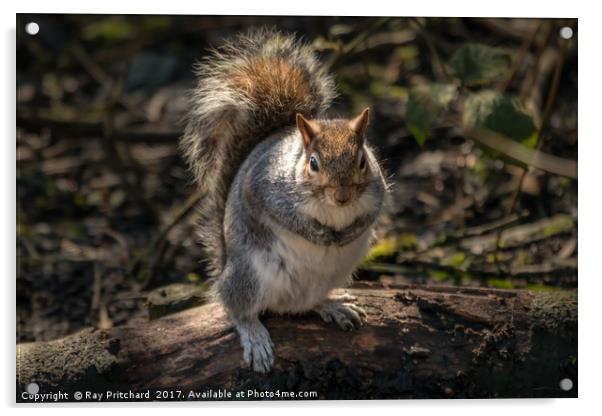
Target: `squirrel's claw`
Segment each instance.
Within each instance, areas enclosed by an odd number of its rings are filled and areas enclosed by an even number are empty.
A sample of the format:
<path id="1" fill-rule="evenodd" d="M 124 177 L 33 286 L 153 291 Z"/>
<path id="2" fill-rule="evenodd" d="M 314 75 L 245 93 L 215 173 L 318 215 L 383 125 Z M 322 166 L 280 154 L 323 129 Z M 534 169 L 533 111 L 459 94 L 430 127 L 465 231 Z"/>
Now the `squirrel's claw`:
<path id="1" fill-rule="evenodd" d="M 367 315 L 366 311 L 362 308 L 357 306 L 357 305 L 350 303 L 345 303 L 345 305 L 349 307 L 355 311 L 360 317 L 362 321 L 362 325 L 364 323 L 367 317 Z"/>
<path id="2" fill-rule="evenodd" d="M 342 293 L 344 294 L 340 295 L 334 299 L 341 301 L 342 302 L 354 302 L 357 300 L 357 296 L 350 295 L 349 293 Z"/>
<path id="3" fill-rule="evenodd" d="M 361 308 L 351 303 L 342 303 L 337 301 L 329 300 L 316 308 L 316 310 L 324 321 L 329 323 L 334 321 L 344 330 L 352 330 L 358 328 L 363 325 L 367 316 L 366 312 Z"/>
<path id="4" fill-rule="evenodd" d="M 352 302 L 357 301 L 357 297 L 349 294 L 350 293 L 346 293 L 336 294 L 331 293 L 328 298 L 329 300 L 343 302 L 347 303 L 348 302 Z"/>

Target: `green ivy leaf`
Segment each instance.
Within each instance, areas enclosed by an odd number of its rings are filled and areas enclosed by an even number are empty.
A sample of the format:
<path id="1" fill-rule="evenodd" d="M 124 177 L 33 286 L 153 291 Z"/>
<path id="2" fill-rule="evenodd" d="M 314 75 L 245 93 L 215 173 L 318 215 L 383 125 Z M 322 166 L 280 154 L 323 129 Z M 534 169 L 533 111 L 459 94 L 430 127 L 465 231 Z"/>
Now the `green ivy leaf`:
<path id="1" fill-rule="evenodd" d="M 512 61 L 512 53 L 506 49 L 473 43 L 469 43 L 458 49 L 452 57 L 450 62 L 454 75 L 460 79 L 463 85 L 472 86 L 486 84 L 494 80 L 502 75 L 510 69 Z"/>
<path id="2" fill-rule="evenodd" d="M 463 122 L 465 129 L 470 129 L 476 126 L 484 127 L 519 142 L 524 145 L 530 148 L 534 148 L 537 140 L 537 129 L 532 118 L 518 99 L 503 94 L 493 90 L 484 90 L 477 93 L 471 94 L 467 97 L 464 105 Z"/>
<path id="3" fill-rule="evenodd" d="M 438 118 L 448 107 L 456 95 L 457 90 L 456 86 L 449 84 L 431 84 L 427 85 L 421 85 L 411 88 L 406 109 L 406 123 L 409 130 L 419 144 L 423 145 L 427 138 L 431 128 L 434 123 Z"/>

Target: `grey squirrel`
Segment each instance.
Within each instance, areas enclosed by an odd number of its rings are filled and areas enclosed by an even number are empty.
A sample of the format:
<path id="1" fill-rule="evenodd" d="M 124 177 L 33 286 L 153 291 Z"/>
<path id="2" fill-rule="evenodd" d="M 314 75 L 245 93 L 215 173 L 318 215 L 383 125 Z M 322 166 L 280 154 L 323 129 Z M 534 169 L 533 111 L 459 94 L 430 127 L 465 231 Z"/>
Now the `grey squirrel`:
<path id="1" fill-rule="evenodd" d="M 236 36 L 205 58 L 197 67 L 198 83 L 191 96 L 191 107 L 180 146 L 199 186 L 205 189 L 205 196 L 200 205 L 199 237 L 208 260 L 215 296 L 225 307 L 240 337 L 244 361 L 257 372 L 268 372 L 273 364 L 273 346 L 269 333 L 258 318 L 261 312 L 292 313 L 315 311 L 327 322 L 335 322 L 346 331 L 360 327 L 367 314 L 351 302 L 353 298 L 347 295 L 335 296 L 330 292 L 349 283 L 355 267 L 367 253 L 373 237 L 374 224 L 382 209 L 387 187 L 380 166 L 365 138 L 369 117 L 368 108 L 352 119 L 322 119 L 335 95 L 334 82 L 318 62 L 311 47 L 291 36 L 271 29 L 260 29 Z"/>

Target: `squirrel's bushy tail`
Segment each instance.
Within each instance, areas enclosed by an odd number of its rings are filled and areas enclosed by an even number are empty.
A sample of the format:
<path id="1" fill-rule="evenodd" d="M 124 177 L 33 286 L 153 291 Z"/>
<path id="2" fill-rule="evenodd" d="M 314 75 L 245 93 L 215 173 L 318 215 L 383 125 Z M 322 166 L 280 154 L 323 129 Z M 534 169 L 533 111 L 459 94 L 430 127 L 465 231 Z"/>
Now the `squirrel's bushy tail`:
<path id="1" fill-rule="evenodd" d="M 225 204 L 229 189 L 237 170 L 254 147 L 270 133 L 283 126 L 294 125 L 297 111 L 309 117 L 317 117 L 328 108 L 335 94 L 333 81 L 319 64 L 311 47 L 302 43 L 291 35 L 286 35 L 271 29 L 260 29 L 233 38 L 207 56 L 197 67 L 198 83 L 191 97 L 191 108 L 181 145 L 186 160 L 193 172 L 198 185 L 207 191 L 200 205 L 199 237 L 206 253 L 212 275 L 220 274 L 225 262 L 223 224 Z"/>

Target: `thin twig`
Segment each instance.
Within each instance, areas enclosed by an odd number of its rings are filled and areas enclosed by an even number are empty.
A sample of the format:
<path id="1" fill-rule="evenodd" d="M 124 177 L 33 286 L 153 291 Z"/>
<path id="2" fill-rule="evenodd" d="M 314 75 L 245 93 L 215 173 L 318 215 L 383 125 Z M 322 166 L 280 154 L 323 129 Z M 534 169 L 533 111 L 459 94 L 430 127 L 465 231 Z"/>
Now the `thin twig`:
<path id="1" fill-rule="evenodd" d="M 98 64 L 94 60 L 83 47 L 81 44 L 76 44 L 71 50 L 73 55 L 91 77 L 93 79 L 100 85 L 108 91 L 111 91 L 115 82 L 113 78 Z M 115 100 L 125 107 L 131 114 L 141 114 L 140 109 L 131 103 L 124 94 L 120 94 L 115 97 Z"/>
<path id="2" fill-rule="evenodd" d="M 517 223 L 520 219 L 525 217 L 527 213 L 523 213 L 519 214 L 521 215 L 513 213 L 509 216 L 493 221 L 489 223 L 465 229 L 464 236 L 469 237 L 474 237 L 478 236 L 495 231 L 499 229 L 504 229 Z"/>
<path id="3" fill-rule="evenodd" d="M 452 81 L 452 78 L 448 71 L 439 53 L 436 48 L 432 39 L 426 28 L 423 24 L 418 18 L 415 17 L 410 19 L 415 22 L 418 27 L 420 32 L 424 39 L 431 54 L 432 59 L 437 63 L 440 73 L 445 77 L 447 81 Z M 436 70 L 433 72 L 437 72 Z"/>
<path id="4" fill-rule="evenodd" d="M 108 329 L 112 327 L 112 322 L 110 319 L 104 298 L 103 290 L 101 266 L 97 259 L 94 259 L 93 264 L 94 281 L 93 290 L 93 295 L 91 305 L 91 311 L 90 311 L 94 321 L 96 321 L 94 317 L 98 312 L 97 328 L 102 329 Z"/>
<path id="5" fill-rule="evenodd" d="M 509 86 L 525 57 L 531 45 L 534 41 L 539 31 L 543 24 L 540 21 L 535 28 L 529 36 L 525 37 L 518 53 L 513 61 L 510 71 L 505 81 L 500 85 L 499 90 L 501 92 L 505 92 Z"/>
<path id="6" fill-rule="evenodd" d="M 521 86 L 520 95 L 520 101 L 525 102 L 530 101 L 536 82 L 545 79 L 548 72 L 548 62 L 554 60 L 556 56 L 556 51 L 552 48 L 548 48 L 548 44 L 553 30 L 553 25 L 546 25 L 543 32 L 543 41 L 536 53 L 533 67 L 527 74 Z"/>
<path id="7" fill-rule="evenodd" d="M 54 133 L 67 138 L 80 140 L 97 139 L 102 138 L 104 125 L 102 121 L 93 122 L 72 120 L 62 120 L 57 118 L 24 114 L 24 111 L 17 115 L 16 123 L 18 127 L 33 130 L 40 130 L 48 128 Z M 182 135 L 182 131 L 177 130 L 167 131 L 157 131 L 161 128 L 152 124 L 147 128 L 131 128 L 119 129 L 113 128 L 113 140 L 131 143 L 173 143 Z"/>
<path id="8" fill-rule="evenodd" d="M 142 286 L 147 289 L 154 280 L 157 267 L 162 262 L 167 244 L 167 237 L 172 229 L 191 214 L 205 196 L 206 192 L 204 188 L 198 188 L 193 194 L 189 196 L 183 206 L 181 206 L 169 222 L 164 225 L 153 240 L 147 253 L 148 277 Z"/>
<path id="9" fill-rule="evenodd" d="M 540 147 L 542 142 L 540 139 L 543 128 L 546 124 L 551 114 L 551 111 L 555 103 L 563 67 L 569 41 L 562 38 L 560 40 L 560 51 L 549 93 L 546 102 L 537 138 L 537 144 L 536 149 Z"/>
<path id="10" fill-rule="evenodd" d="M 364 43 L 368 36 L 391 20 L 392 18 L 388 17 L 384 17 L 378 19 L 370 26 L 364 31 L 360 33 L 349 42 L 323 66 L 328 73 L 339 64 L 343 58 L 353 53 L 358 47 Z"/>
<path id="11" fill-rule="evenodd" d="M 198 188 L 193 194 L 189 196 L 184 205 L 180 207 L 170 221 L 163 226 L 153 241 L 151 246 L 155 249 L 161 245 L 169 233 L 176 225 L 187 217 L 202 199 L 206 193 L 203 188 Z"/>

